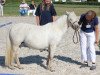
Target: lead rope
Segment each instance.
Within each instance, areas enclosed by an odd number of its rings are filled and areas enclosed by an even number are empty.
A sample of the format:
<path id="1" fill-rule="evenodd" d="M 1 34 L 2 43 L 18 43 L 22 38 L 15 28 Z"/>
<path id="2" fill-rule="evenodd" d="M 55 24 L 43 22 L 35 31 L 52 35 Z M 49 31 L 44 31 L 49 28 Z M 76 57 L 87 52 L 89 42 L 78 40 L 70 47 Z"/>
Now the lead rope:
<path id="1" fill-rule="evenodd" d="M 79 30 L 78 29 L 74 31 L 73 40 L 74 45 L 75 44 L 79 43 Z M 76 42 L 75 39 L 75 35 L 76 37 Z"/>
<path id="2" fill-rule="evenodd" d="M 73 39 L 72 37 L 73 40 L 74 45 L 75 44 L 79 43 L 79 27 L 78 29 L 76 28 L 74 32 Z M 68 27 L 69 29 L 69 25 L 68 16 L 70 15 L 66 14 L 67 16 L 67 21 Z M 76 36 L 76 42 L 75 39 L 75 34 Z"/>

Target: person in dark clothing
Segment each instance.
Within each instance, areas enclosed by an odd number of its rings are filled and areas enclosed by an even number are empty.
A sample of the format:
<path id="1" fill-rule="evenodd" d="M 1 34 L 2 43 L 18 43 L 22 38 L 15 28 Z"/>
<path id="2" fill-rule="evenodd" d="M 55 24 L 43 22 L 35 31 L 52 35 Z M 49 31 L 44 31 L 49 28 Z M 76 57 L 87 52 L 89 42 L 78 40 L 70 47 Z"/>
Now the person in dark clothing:
<path id="1" fill-rule="evenodd" d="M 81 25 L 80 34 L 80 41 L 81 55 L 82 61 L 85 62 L 83 63 L 88 65 L 88 61 L 91 62 L 92 62 L 92 67 L 91 65 L 90 70 L 92 70 L 96 69 L 96 63 L 95 65 L 96 61 L 96 57 L 95 48 L 95 44 L 99 45 L 98 44 L 99 40 L 99 30 L 98 23 L 99 25 L 98 21 L 98 17 L 96 15 L 95 11 L 91 10 L 90 10 L 84 14 L 82 14 L 79 21 L 79 25 Z"/>
<path id="2" fill-rule="evenodd" d="M 35 16 L 36 6 L 33 0 L 32 2 L 29 6 L 28 14 L 27 14 L 29 17 L 30 13 L 34 14 L 32 15 Z"/>
<path id="3" fill-rule="evenodd" d="M 29 5 L 29 6 L 31 10 L 36 9 L 36 5 L 32 3 L 32 4 Z"/>
<path id="4" fill-rule="evenodd" d="M 57 14 L 55 9 L 52 3 L 51 4 L 51 0 L 43 0 L 42 3 L 39 4 L 36 10 L 36 13 L 35 11 L 37 25 L 44 25 L 50 22 L 56 21 L 55 20 Z"/>

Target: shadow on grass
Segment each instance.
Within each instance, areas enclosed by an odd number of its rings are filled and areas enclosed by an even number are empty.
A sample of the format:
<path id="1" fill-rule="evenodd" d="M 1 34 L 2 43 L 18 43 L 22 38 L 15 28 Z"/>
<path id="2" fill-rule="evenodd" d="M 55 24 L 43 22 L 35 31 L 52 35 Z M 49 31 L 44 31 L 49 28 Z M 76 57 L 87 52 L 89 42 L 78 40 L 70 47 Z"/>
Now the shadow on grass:
<path id="1" fill-rule="evenodd" d="M 73 60 L 73 59 L 69 57 L 61 56 L 57 55 L 59 56 L 55 56 L 55 58 L 57 58 L 59 60 L 63 61 L 67 63 L 68 62 L 73 64 L 82 65 L 82 63 L 76 60 Z"/>
<path id="2" fill-rule="evenodd" d="M 41 66 L 42 67 L 46 69 L 46 67 L 43 63 L 43 60 L 46 60 L 46 58 L 38 55 L 34 56 L 32 56 L 22 57 L 20 59 L 20 63 L 23 64 L 29 64 L 36 63 L 36 64 Z"/>
<path id="3" fill-rule="evenodd" d="M 4 56 L 0 56 L 0 66 L 4 66 L 5 64 L 5 57 Z"/>
<path id="4" fill-rule="evenodd" d="M 37 55 L 33 56 L 21 57 L 18 59 L 20 59 L 20 63 L 23 64 L 29 64 L 36 63 L 36 64 L 41 66 L 42 67 L 46 69 L 46 67 L 43 63 L 43 60 L 47 60 L 47 58 Z M 76 60 L 73 60 L 73 59 L 69 57 L 61 56 L 58 55 L 58 56 L 53 57 L 59 60 L 63 61 L 67 63 L 68 62 L 73 64 L 82 65 L 82 63 Z M 5 61 L 3 60 L 5 59 L 4 56 L 0 56 L 0 66 L 4 66 Z M 98 54 L 96 55 L 100 55 L 100 52 L 99 51 L 95 52 Z"/>
<path id="5" fill-rule="evenodd" d="M 46 69 L 46 67 L 43 63 L 43 60 L 46 60 L 46 58 L 38 55 L 34 56 L 21 57 L 19 59 L 21 64 L 29 64 L 36 63 L 36 64 L 41 66 L 42 67 Z M 0 66 L 5 67 L 5 57 L 4 56 L 0 56 Z"/>

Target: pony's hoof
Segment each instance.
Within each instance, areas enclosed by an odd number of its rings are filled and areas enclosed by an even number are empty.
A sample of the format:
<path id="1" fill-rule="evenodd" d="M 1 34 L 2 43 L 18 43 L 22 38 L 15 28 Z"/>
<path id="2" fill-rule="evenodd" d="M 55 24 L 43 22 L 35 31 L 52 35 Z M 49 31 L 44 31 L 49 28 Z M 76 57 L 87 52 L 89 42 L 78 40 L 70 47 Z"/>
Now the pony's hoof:
<path id="1" fill-rule="evenodd" d="M 43 50 L 40 50 L 40 52 L 43 52 Z"/>
<path id="2" fill-rule="evenodd" d="M 21 66 L 14 66 L 19 69 L 25 69 Z"/>
<path id="3" fill-rule="evenodd" d="M 48 68 L 47 66 L 47 69 L 52 72 L 55 72 L 55 70 L 51 69 L 51 67 Z"/>
<path id="4" fill-rule="evenodd" d="M 44 50 L 45 49 L 41 49 L 40 52 L 43 52 Z"/>
<path id="5" fill-rule="evenodd" d="M 19 69 L 25 69 L 21 66 L 18 66 Z"/>
<path id="6" fill-rule="evenodd" d="M 50 69 L 51 72 L 55 72 L 55 70 Z"/>
<path id="7" fill-rule="evenodd" d="M 9 69 L 14 70 L 16 68 L 13 66 L 8 66 Z"/>
<path id="8" fill-rule="evenodd" d="M 40 52 L 47 51 L 48 53 L 48 49 L 41 49 Z"/>

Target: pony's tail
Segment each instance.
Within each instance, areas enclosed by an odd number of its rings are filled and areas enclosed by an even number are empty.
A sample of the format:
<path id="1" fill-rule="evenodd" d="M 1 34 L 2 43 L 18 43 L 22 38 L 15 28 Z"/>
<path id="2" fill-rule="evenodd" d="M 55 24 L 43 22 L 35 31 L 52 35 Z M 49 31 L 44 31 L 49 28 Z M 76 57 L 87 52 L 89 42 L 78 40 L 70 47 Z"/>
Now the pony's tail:
<path id="1" fill-rule="evenodd" d="M 8 31 L 8 34 L 6 40 L 6 50 L 5 54 L 6 52 L 5 59 L 5 66 L 10 66 L 11 65 L 12 57 L 13 59 L 12 47 L 10 35 L 10 31 Z"/>

